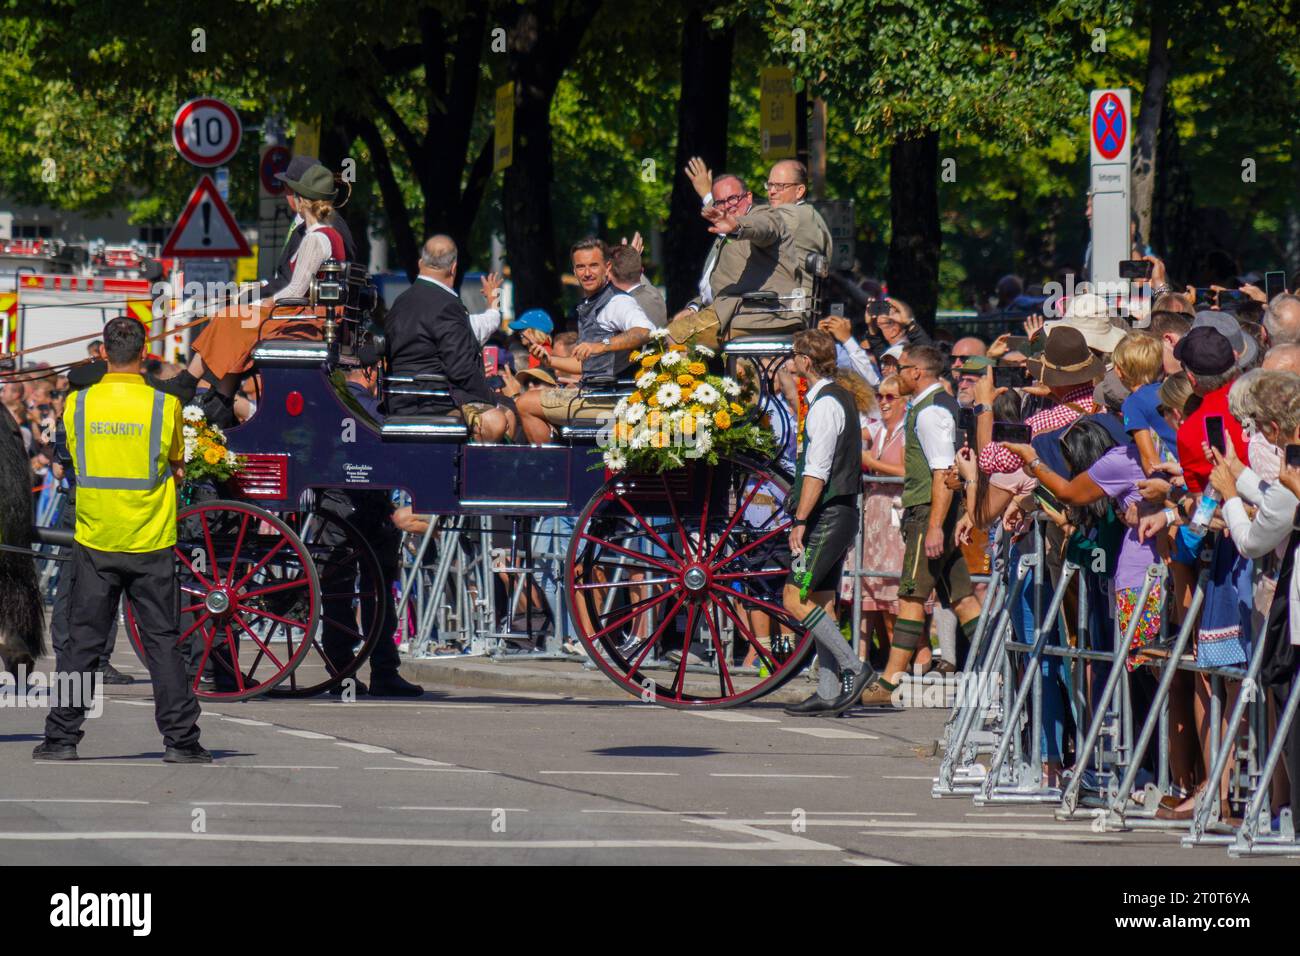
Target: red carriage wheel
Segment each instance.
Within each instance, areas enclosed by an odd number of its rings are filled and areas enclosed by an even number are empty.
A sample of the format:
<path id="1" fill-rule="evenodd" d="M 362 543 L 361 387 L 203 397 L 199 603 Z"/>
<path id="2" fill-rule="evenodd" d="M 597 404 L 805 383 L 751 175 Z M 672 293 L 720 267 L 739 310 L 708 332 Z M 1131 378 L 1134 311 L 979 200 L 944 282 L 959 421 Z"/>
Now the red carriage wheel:
<path id="1" fill-rule="evenodd" d="M 326 510 L 319 509 L 290 517 L 315 566 L 321 590 L 320 626 L 314 631 L 306 659 L 273 692 L 274 696 L 309 697 L 322 693 L 354 675 L 370 655 L 378 639 L 392 640 L 396 616 L 385 614 L 385 601 L 391 609 L 393 600 L 372 547 L 354 524 Z M 392 631 L 385 628 L 385 619 L 393 623 Z"/>
<path id="2" fill-rule="evenodd" d="M 292 529 L 279 518 L 255 506 L 236 501 L 214 500 L 184 508 L 178 515 L 178 538 L 175 548 L 181 597 L 181 643 L 197 696 L 207 700 L 245 700 L 264 694 L 289 676 L 307 655 L 317 628 L 320 608 L 320 586 L 310 553 Z M 128 633 L 136 653 L 147 664 L 135 618 L 128 602 L 126 617 Z"/>
<path id="3" fill-rule="evenodd" d="M 569 547 L 568 599 L 573 623 L 591 659 L 617 684 L 645 701 L 683 708 L 726 707 L 752 701 L 777 688 L 801 669 L 811 649 L 811 640 L 798 621 L 782 608 L 781 594 L 789 565 L 788 518 L 781 509 L 790 481 L 778 471 L 740 458 L 721 460 L 717 466 L 699 465 L 688 473 L 615 477 L 595 494 L 578 519 Z"/>

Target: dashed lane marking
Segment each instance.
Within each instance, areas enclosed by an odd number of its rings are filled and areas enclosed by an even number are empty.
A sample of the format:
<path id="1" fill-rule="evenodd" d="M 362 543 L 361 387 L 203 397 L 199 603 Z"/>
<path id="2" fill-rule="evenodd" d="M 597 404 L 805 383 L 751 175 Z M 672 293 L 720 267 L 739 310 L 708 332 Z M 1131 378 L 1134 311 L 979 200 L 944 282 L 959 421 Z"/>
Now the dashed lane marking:
<path id="1" fill-rule="evenodd" d="M 495 709 L 496 705 L 475 703 L 418 702 L 344 702 L 317 702 L 307 704 L 313 707 L 381 707 L 419 709 L 423 708 L 462 709 Z"/>
<path id="2" fill-rule="evenodd" d="M 392 749 L 370 744 L 346 741 L 336 741 L 336 745 L 353 749 L 370 754 L 392 754 L 396 753 Z"/>
<path id="3" fill-rule="evenodd" d="M 289 735 L 306 739 L 323 740 L 336 740 L 334 736 L 306 730 L 291 729 L 283 728 L 277 728 L 277 732 L 282 734 Z"/>
<path id="4" fill-rule="evenodd" d="M 269 722 L 245 718 L 241 718 L 218 715 L 222 721 L 248 726 L 275 726 Z"/>
<path id="5" fill-rule="evenodd" d="M 624 815 L 653 815 L 676 816 L 726 816 L 728 811 L 700 811 L 696 810 L 688 811 L 612 809 L 582 809 L 580 813 L 589 814 Z"/>
<path id="6" fill-rule="evenodd" d="M 826 739 L 844 739 L 879 740 L 879 736 L 833 728 L 803 728 L 781 727 L 782 731 Z"/>
<path id="7" fill-rule="evenodd" d="M 809 811 L 802 811 L 805 816 L 818 816 L 847 817 L 854 816 L 877 817 L 887 816 L 892 817 L 914 817 L 918 815 L 914 812 L 874 811 Z M 782 816 L 787 818 L 791 817 L 792 810 L 781 810 L 777 811 L 764 811 L 765 815 L 774 816 Z"/>
<path id="8" fill-rule="evenodd" d="M 675 772 L 651 771 L 620 771 L 598 770 L 540 770 L 538 775 L 588 775 L 611 776 L 654 776 L 659 777 L 674 776 L 681 776 Z"/>
<path id="9" fill-rule="evenodd" d="M 379 766 L 362 768 L 367 771 L 421 772 L 440 773 L 497 774 L 501 771 L 457 767 L 453 766 L 433 767 L 408 767 Z"/>
<path id="10" fill-rule="evenodd" d="M 747 778 L 770 779 L 852 779 L 846 775 L 813 774 L 771 773 L 710 773 L 709 776 L 717 778 Z"/>
<path id="11" fill-rule="evenodd" d="M 383 810 L 437 812 L 479 812 L 494 813 L 498 811 L 513 813 L 527 813 L 532 811 L 525 808 L 485 807 L 420 806 L 381 806 L 377 808 Z"/>
<path id="12" fill-rule="evenodd" d="M 70 798 L 0 798 L 0 803 L 37 804 L 114 804 L 149 805 L 149 801 L 125 799 Z"/>
<path id="13" fill-rule="evenodd" d="M 220 801 L 197 800 L 189 802 L 192 806 L 209 807 L 292 808 L 333 809 L 342 809 L 342 805 L 332 804 L 304 803 Z"/>
<path id="14" fill-rule="evenodd" d="M 694 712 L 688 711 L 687 714 L 703 718 L 727 722 L 766 723 L 780 723 L 776 719 L 747 714 L 732 712 Z"/>
<path id="15" fill-rule="evenodd" d="M 455 765 L 449 763 L 435 760 L 428 758 L 409 756 L 397 756 L 395 759 L 423 766 L 438 767 L 447 767 Z"/>

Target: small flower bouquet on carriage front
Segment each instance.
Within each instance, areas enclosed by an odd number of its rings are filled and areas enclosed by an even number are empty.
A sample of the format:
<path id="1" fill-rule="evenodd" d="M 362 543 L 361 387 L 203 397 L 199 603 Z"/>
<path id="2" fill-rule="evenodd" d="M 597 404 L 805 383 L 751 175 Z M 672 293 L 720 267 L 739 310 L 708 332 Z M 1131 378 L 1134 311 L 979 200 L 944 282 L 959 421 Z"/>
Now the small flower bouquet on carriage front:
<path id="1" fill-rule="evenodd" d="M 184 449 L 183 453 L 186 483 L 192 485 L 206 483 L 220 484 L 228 481 L 243 470 L 247 460 L 226 448 L 226 437 L 219 427 L 208 422 L 202 410 L 193 404 L 182 409 L 183 424 L 182 433 Z"/>
<path id="2" fill-rule="evenodd" d="M 616 474 L 627 470 L 656 473 L 683 466 L 695 459 L 717 465 L 720 456 L 744 454 L 764 459 L 771 456 L 775 442 L 771 429 L 755 410 L 756 390 L 736 378 L 712 372 L 709 365 L 717 354 L 708 347 L 692 342 L 685 345 L 670 343 L 668 329 L 656 329 L 643 349 L 630 353 L 634 365 L 636 390 L 614 406 L 612 418 L 602 432 L 604 466 Z"/>

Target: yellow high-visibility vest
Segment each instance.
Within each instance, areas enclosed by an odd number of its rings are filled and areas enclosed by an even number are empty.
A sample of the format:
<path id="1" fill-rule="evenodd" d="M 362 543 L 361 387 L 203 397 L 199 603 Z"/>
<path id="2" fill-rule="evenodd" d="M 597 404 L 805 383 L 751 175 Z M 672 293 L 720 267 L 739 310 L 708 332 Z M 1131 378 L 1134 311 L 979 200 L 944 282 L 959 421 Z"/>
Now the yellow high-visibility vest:
<path id="1" fill-rule="evenodd" d="M 75 468 L 77 492 L 75 540 L 88 548 L 110 552 L 142 553 L 170 547 L 176 543 L 176 491 L 169 462 L 183 459 L 182 409 L 178 399 L 148 386 L 141 375 L 110 373 L 94 386 L 69 394 L 63 417 L 69 452 Z"/>

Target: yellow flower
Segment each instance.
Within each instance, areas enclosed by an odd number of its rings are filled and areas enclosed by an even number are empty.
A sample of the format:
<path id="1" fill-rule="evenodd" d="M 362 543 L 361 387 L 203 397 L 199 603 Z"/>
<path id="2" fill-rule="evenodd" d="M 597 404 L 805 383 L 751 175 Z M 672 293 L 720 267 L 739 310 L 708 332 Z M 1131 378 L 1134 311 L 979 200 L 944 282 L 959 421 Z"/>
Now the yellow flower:
<path id="1" fill-rule="evenodd" d="M 656 377 L 656 382 L 659 384 L 665 384 L 671 381 L 671 375 L 667 373 L 662 373 Z"/>
<path id="2" fill-rule="evenodd" d="M 692 404 L 687 410 L 691 416 L 700 416 L 704 414 L 704 408 L 697 404 Z"/>
<path id="3" fill-rule="evenodd" d="M 687 352 L 687 346 L 677 344 L 670 345 L 670 351 L 681 352 Z"/>
<path id="4" fill-rule="evenodd" d="M 694 388 L 693 386 L 687 387 L 682 390 L 681 402 L 684 404 L 690 402 L 694 392 Z"/>
<path id="5" fill-rule="evenodd" d="M 640 391 L 634 391 L 628 398 L 629 405 L 637 404 L 643 402 L 644 398 Z"/>
<path id="6" fill-rule="evenodd" d="M 647 415 L 647 426 L 652 429 L 660 429 L 663 418 L 662 412 L 656 409 Z"/>
<path id="7" fill-rule="evenodd" d="M 639 350 L 635 350 L 630 353 L 629 358 L 631 362 L 638 362 L 642 358 L 642 354 Z"/>
<path id="8" fill-rule="evenodd" d="M 677 376 L 676 383 L 683 387 L 693 386 L 695 380 L 693 376 L 688 374 L 682 374 Z"/>
<path id="9" fill-rule="evenodd" d="M 210 465 L 216 465 L 222 460 L 224 456 L 220 449 L 214 447 L 210 447 L 203 452 L 203 459 Z"/>
<path id="10" fill-rule="evenodd" d="M 643 368 L 650 368 L 656 364 L 659 360 L 659 355 L 655 354 L 653 355 L 647 355 L 641 359 L 641 364 Z"/>
<path id="11" fill-rule="evenodd" d="M 687 367 L 689 372 L 693 375 L 699 376 L 706 374 L 706 365 L 702 362 L 692 362 Z"/>
<path id="12" fill-rule="evenodd" d="M 688 415 L 681 420 L 680 427 L 683 434 L 691 435 L 695 433 L 696 429 L 696 420 L 694 416 Z"/>
<path id="13" fill-rule="evenodd" d="M 663 448 L 667 446 L 669 441 L 669 437 L 667 433 L 663 431 L 655 431 L 650 438 L 650 445 L 654 448 Z"/>
<path id="14" fill-rule="evenodd" d="M 743 414 L 744 408 L 737 403 L 733 402 L 729 406 L 732 414 L 738 416 Z"/>
<path id="15" fill-rule="evenodd" d="M 647 404 L 653 407 L 658 405 L 658 400 L 657 395 L 652 395 L 647 399 Z"/>
<path id="16" fill-rule="evenodd" d="M 713 419 L 718 428 L 725 430 L 730 427 L 731 421 L 730 415 L 724 410 L 719 410 L 714 414 Z"/>

